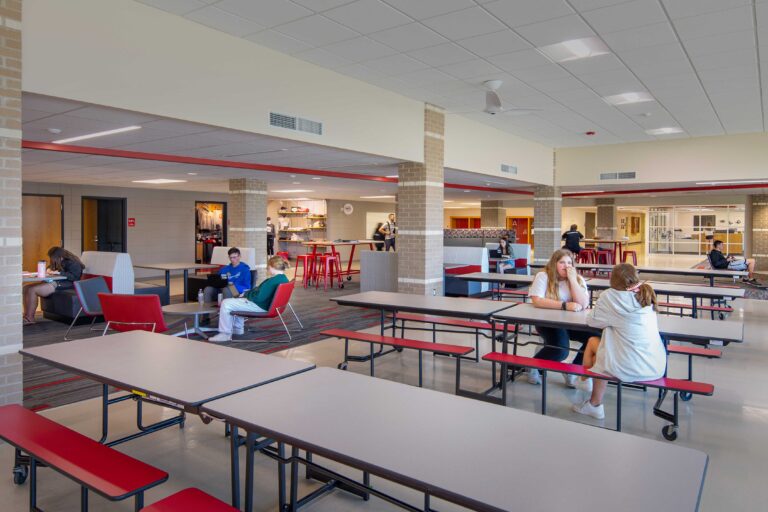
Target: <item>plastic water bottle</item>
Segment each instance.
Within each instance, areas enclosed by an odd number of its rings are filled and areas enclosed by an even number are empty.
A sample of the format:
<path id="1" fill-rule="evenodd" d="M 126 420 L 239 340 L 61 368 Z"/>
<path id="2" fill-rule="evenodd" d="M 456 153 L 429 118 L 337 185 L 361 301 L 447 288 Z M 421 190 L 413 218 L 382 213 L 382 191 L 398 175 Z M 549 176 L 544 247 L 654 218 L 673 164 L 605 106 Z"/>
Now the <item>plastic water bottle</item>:
<path id="1" fill-rule="evenodd" d="M 37 264 L 37 276 L 38 278 L 42 278 L 46 277 L 46 272 L 47 262 L 44 260 L 39 260 Z"/>
<path id="2" fill-rule="evenodd" d="M 198 302 L 201 308 L 203 307 L 204 303 L 204 293 L 202 289 L 201 288 L 198 292 Z"/>

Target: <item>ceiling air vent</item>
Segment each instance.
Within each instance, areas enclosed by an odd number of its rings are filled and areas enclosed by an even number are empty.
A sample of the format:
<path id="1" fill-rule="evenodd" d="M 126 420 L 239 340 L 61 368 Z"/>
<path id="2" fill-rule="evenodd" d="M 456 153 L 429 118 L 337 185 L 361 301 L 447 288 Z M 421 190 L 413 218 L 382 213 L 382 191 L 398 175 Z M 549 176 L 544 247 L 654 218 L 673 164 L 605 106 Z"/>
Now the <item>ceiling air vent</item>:
<path id="1" fill-rule="evenodd" d="M 322 123 L 320 122 L 272 112 L 270 114 L 270 125 L 273 126 L 292 130 L 296 130 L 319 135 L 322 135 Z"/>
<path id="2" fill-rule="evenodd" d="M 506 164 L 501 164 L 501 172 L 509 174 L 513 174 L 517 176 L 518 172 L 517 166 L 510 165 Z"/>
<path id="3" fill-rule="evenodd" d="M 628 179 L 635 179 L 636 177 L 636 172 L 634 171 L 631 171 L 627 172 L 619 172 L 618 174 L 618 178 L 619 180 Z"/>
<path id="4" fill-rule="evenodd" d="M 606 173 L 601 173 L 600 176 L 600 180 L 614 180 L 618 179 L 618 173 L 614 172 L 610 172 Z"/>

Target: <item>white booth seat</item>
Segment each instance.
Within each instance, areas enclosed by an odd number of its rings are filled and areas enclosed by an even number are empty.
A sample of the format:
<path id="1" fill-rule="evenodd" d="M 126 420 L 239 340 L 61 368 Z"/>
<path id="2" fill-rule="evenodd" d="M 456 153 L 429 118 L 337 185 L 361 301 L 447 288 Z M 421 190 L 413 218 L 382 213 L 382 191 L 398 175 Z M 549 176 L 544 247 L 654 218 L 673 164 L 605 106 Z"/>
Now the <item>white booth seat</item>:
<path id="1" fill-rule="evenodd" d="M 224 266 L 230 264 L 228 252 L 231 247 L 217 246 L 213 248 L 211 260 L 211 264 Z M 252 269 L 256 269 L 256 248 L 238 247 L 241 255 L 241 261 L 247 264 Z"/>
<path id="2" fill-rule="evenodd" d="M 109 285 L 112 292 L 120 294 L 133 294 L 135 289 L 134 280 L 134 271 L 130 255 L 127 253 L 103 252 L 99 251 L 84 251 L 81 256 L 81 260 L 85 266 L 83 273 L 84 277 L 90 277 L 103 276 Z"/>
<path id="3" fill-rule="evenodd" d="M 478 266 L 481 272 L 489 272 L 489 253 L 486 247 L 443 246 L 444 264 L 456 264 Z M 489 287 L 488 283 L 482 283 L 465 281 L 459 280 L 451 276 L 445 276 L 444 289 L 446 294 L 466 295 L 466 296 L 488 291 Z"/>

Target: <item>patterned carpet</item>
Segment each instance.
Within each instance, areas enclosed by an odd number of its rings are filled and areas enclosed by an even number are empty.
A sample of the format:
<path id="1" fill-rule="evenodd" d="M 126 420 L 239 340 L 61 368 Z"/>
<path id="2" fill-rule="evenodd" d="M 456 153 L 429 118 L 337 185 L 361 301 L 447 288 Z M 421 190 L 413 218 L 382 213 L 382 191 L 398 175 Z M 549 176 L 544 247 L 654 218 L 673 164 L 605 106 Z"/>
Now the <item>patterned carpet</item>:
<path id="1" fill-rule="evenodd" d="M 227 343 L 223 345 L 239 349 L 269 353 L 314 342 L 324 338 L 319 333 L 325 329 L 340 327 L 356 330 L 378 325 L 379 312 L 339 306 L 327 299 L 331 297 L 359 292 L 359 283 L 349 281 L 342 290 L 336 289 L 325 292 L 321 290 L 296 288 L 291 303 L 305 328 L 301 331 L 290 312 L 284 317 L 294 339 L 289 341 L 279 319 L 273 319 L 253 321 L 248 325 L 249 331 L 245 335 L 234 337 L 257 340 L 253 342 Z M 25 358 L 23 371 L 24 407 L 40 410 L 99 396 L 101 392 L 100 384 Z M 38 314 L 38 323 L 24 327 L 24 346 L 28 348 L 54 343 L 67 343 L 62 340 L 68 325 L 57 322 L 44 320 Z M 74 327 L 70 335 L 73 340 L 101 335 L 101 330 L 91 332 L 88 325 Z M 174 296 L 171 302 L 181 302 L 182 296 Z M 179 318 L 168 316 L 166 320 L 172 322 Z M 198 336 L 192 336 L 193 342 L 200 342 Z"/>

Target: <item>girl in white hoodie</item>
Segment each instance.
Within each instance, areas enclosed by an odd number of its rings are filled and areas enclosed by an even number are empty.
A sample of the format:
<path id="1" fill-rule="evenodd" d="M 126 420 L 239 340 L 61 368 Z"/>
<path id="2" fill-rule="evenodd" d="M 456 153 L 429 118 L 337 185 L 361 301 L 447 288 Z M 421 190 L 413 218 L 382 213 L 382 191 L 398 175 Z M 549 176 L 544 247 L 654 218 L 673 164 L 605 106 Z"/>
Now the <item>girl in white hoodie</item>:
<path id="1" fill-rule="evenodd" d="M 659 333 L 655 307 L 657 302 L 655 293 L 650 285 L 640 282 L 636 269 L 631 264 L 624 263 L 613 266 L 610 282 L 611 288 L 602 293 L 587 320 L 589 326 L 602 329 L 602 338 L 590 337 L 584 353 L 584 366 L 596 373 L 610 375 L 624 382 L 651 380 L 663 377 L 666 366 L 666 352 Z M 604 418 L 603 397 L 607 384 L 605 380 L 595 378 L 590 398 L 573 407 L 574 411 L 600 419 Z"/>

